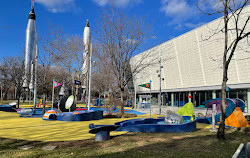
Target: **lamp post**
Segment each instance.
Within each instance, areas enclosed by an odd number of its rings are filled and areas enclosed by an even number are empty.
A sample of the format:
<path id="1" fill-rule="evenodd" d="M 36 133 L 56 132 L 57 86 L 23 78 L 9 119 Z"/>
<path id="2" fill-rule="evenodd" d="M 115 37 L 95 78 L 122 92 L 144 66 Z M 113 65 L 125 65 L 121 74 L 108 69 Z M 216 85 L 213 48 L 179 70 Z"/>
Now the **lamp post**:
<path id="1" fill-rule="evenodd" d="M 159 91 L 160 99 L 158 99 L 159 103 L 159 114 L 161 114 L 161 109 L 162 103 L 161 99 L 162 100 L 161 96 L 162 98 L 161 89 L 161 81 L 165 79 L 163 77 L 162 79 L 161 72 L 162 67 L 163 68 L 161 59 L 161 57 L 159 61 L 160 67 L 159 71 L 158 69 L 157 71 L 159 79 L 160 83 L 159 81 L 160 85 L 159 88 L 160 86 L 160 93 Z"/>

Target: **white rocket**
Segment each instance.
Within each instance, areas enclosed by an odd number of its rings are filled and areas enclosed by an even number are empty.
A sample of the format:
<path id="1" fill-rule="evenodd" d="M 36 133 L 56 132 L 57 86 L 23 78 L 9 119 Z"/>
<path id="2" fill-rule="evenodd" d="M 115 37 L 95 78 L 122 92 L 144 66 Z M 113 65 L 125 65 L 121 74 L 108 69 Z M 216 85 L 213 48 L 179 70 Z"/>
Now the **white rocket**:
<path id="1" fill-rule="evenodd" d="M 82 74 L 86 74 L 88 70 L 88 64 L 90 49 L 91 37 L 91 33 L 89 24 L 89 20 L 87 20 L 86 25 L 84 29 L 83 38 L 84 49 L 83 54 L 83 59 L 84 61 L 82 69 Z"/>
<path id="2" fill-rule="evenodd" d="M 28 24 L 26 29 L 26 33 L 25 50 L 25 65 L 24 63 L 25 71 L 24 77 L 23 88 L 35 89 L 34 88 L 34 69 L 37 63 L 36 59 L 37 53 L 36 55 L 37 50 L 35 49 L 37 49 L 36 44 L 37 46 L 37 39 L 36 24 L 35 19 L 36 21 L 36 16 L 34 10 L 34 0 L 32 0 L 32 4 L 30 14 L 29 12 L 29 17 Z"/>
<path id="3" fill-rule="evenodd" d="M 85 25 L 83 36 L 83 41 L 84 47 L 83 56 L 84 64 L 83 62 L 82 74 L 86 74 L 87 76 L 87 84 L 86 88 L 87 92 L 87 97 L 85 98 L 89 98 L 87 100 L 88 110 L 90 110 L 90 103 L 91 87 L 91 69 L 92 53 L 91 35 L 91 33 L 89 24 L 89 20 L 87 20 L 86 27 Z"/>

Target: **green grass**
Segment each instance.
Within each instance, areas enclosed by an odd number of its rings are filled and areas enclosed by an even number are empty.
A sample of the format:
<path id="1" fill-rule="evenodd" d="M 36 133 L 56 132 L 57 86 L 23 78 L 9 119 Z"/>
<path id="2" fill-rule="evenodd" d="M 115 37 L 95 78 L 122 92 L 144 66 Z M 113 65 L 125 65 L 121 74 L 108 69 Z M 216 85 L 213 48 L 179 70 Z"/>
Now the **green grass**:
<path id="1" fill-rule="evenodd" d="M 228 130 L 226 135 L 227 139 L 226 141 L 219 141 L 216 137 L 216 133 L 210 133 L 208 129 L 203 128 L 207 125 L 201 124 L 197 124 L 199 129 L 195 132 L 189 133 L 130 133 L 115 137 L 105 142 L 97 142 L 93 140 L 88 140 L 64 142 L 34 142 L 22 140 L 16 140 L 0 138 L 0 158 L 24 157 L 26 158 L 47 157 L 45 158 L 54 157 L 66 158 L 71 157 L 77 158 L 84 157 L 106 157 L 115 158 L 120 157 L 124 158 L 129 157 L 143 158 L 148 157 L 215 157 L 217 158 L 222 157 L 231 157 L 238 147 L 241 142 L 245 144 L 250 141 L 249 134 L 241 132 L 237 130 Z M 52 151 L 43 151 L 42 148 L 47 145 L 57 145 L 58 147 Z M 31 145 L 35 148 L 28 150 L 18 150 L 19 147 L 24 145 Z"/>

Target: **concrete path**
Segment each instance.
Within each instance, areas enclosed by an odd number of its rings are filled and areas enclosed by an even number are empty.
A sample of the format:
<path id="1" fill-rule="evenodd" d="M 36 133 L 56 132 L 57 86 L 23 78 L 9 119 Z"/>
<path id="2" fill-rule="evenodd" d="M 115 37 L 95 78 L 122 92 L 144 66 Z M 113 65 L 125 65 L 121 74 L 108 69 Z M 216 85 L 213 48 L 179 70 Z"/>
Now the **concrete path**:
<path id="1" fill-rule="evenodd" d="M 162 106 L 161 110 L 161 114 L 164 115 L 166 115 L 168 110 L 169 110 L 173 112 L 177 112 L 181 107 L 166 106 Z M 201 113 L 205 115 L 207 110 L 203 108 L 194 108 L 194 115 L 199 114 L 197 113 Z M 154 105 L 152 106 L 151 107 L 151 113 L 154 114 L 159 114 L 159 108 L 160 110 L 159 106 Z M 137 111 L 149 114 L 150 113 L 150 109 L 134 109 Z"/>

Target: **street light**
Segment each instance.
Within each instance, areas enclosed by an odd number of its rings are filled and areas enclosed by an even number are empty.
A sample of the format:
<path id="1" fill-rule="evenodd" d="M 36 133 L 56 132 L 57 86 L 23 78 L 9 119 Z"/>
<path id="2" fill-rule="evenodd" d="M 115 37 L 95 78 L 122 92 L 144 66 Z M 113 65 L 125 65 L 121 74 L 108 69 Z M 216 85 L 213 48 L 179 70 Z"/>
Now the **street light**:
<path id="1" fill-rule="evenodd" d="M 159 96 L 160 94 L 159 104 L 160 108 L 159 109 L 159 114 L 161 114 L 162 98 L 161 91 L 161 81 L 164 81 L 164 77 L 163 79 L 161 75 L 161 69 L 164 67 L 160 64 L 162 64 L 161 57 L 159 61 L 160 66 L 159 70 L 157 70 L 158 75 L 160 82 L 160 87 L 159 85 L 160 89 L 160 93 Z"/>

